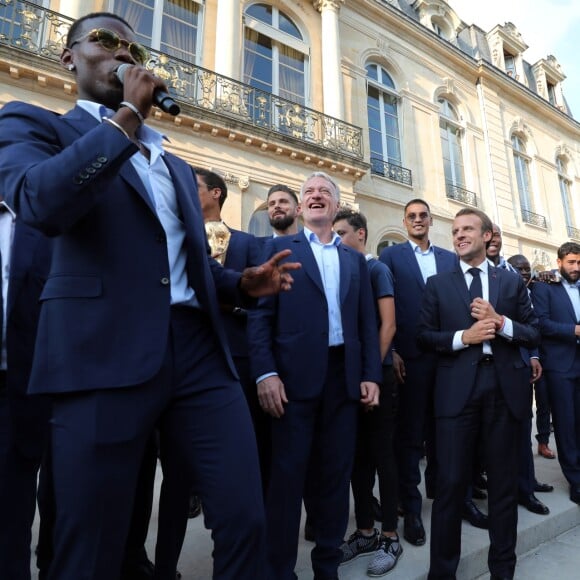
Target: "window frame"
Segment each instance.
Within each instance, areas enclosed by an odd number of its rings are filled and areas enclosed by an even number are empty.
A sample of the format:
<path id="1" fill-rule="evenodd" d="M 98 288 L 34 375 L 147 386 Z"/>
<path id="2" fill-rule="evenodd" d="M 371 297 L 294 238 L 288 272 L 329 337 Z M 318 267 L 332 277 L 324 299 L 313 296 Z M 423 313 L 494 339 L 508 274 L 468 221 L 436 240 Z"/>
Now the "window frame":
<path id="1" fill-rule="evenodd" d="M 375 61 L 370 61 L 365 65 L 366 77 L 366 101 L 367 122 L 369 134 L 369 145 L 370 157 L 373 158 L 376 152 L 372 149 L 371 137 L 371 125 L 369 117 L 369 87 L 371 87 L 379 93 L 379 107 L 378 111 L 380 126 L 381 145 L 382 149 L 381 160 L 385 163 L 389 163 L 403 167 L 403 157 L 401 119 L 400 105 L 402 100 L 396 89 L 396 83 L 386 67 Z M 385 114 L 396 119 L 397 136 L 390 135 L 387 130 L 387 124 L 385 120 Z M 385 95 L 393 99 L 396 110 L 396 117 L 385 112 Z M 389 155 L 389 142 L 395 142 L 398 153 L 398 159 Z M 378 79 L 380 71 L 380 81 L 374 79 L 369 76 L 369 67 L 376 67 Z M 392 84 L 392 87 L 383 82 L 383 72 L 387 75 Z M 373 127 L 373 131 L 377 131 L 377 127 Z"/>

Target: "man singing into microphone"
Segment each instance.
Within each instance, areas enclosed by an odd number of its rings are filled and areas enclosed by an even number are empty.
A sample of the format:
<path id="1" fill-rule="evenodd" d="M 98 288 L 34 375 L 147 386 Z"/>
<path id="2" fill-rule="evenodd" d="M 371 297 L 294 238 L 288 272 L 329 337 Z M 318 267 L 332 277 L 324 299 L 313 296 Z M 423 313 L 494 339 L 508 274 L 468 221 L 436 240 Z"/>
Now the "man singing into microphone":
<path id="1" fill-rule="evenodd" d="M 140 462 L 146 441 L 155 425 L 159 426 L 167 466 L 178 465 L 202 498 L 206 521 L 214 542 L 214 579 L 256 580 L 264 578 L 264 515 L 256 446 L 248 410 L 231 358 L 221 320 L 218 299 L 228 304 L 244 304 L 250 298 L 289 289 L 296 264 L 278 265 L 290 252 L 281 252 L 261 266 L 238 273 L 225 270 L 209 257 L 195 179 L 189 165 L 162 149 L 162 136 L 142 123 L 151 113 L 155 93 L 167 87 L 143 66 L 148 57 L 128 23 L 112 13 L 94 13 L 79 19 L 71 26 L 60 62 L 76 76 L 79 99 L 75 108 L 62 116 L 24 103 L 8 103 L 0 112 L 0 190 L 24 222 L 54 237 L 54 260 L 44 289 L 34 362 L 29 391 L 53 397 L 52 437 L 57 519 L 54 540 L 54 557 L 47 580 L 109 580 L 118 579 Z M 116 72 L 123 63 L 129 64 L 120 83 Z"/>

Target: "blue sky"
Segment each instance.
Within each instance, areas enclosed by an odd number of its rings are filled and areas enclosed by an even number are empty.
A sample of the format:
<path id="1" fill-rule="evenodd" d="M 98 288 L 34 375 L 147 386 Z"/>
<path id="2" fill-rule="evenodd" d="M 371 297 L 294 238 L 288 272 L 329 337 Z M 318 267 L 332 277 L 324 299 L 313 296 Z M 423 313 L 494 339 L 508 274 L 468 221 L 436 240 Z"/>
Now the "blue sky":
<path id="1" fill-rule="evenodd" d="M 529 47 L 523 54 L 524 59 L 533 64 L 550 54 L 554 55 L 567 78 L 563 81 L 563 92 L 575 119 L 580 120 L 580 0 L 486 0 L 482 2 L 475 0 L 448 0 L 448 4 L 454 9 L 459 18 L 469 24 L 475 24 L 487 32 L 496 25 L 511 21 L 520 32 L 524 41 Z"/>

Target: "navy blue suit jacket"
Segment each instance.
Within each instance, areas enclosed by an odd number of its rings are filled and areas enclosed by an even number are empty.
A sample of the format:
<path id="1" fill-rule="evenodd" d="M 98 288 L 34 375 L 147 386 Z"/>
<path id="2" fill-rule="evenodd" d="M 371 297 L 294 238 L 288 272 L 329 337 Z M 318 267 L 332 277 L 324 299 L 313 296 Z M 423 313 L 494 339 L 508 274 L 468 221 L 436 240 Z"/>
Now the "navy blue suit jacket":
<path id="1" fill-rule="evenodd" d="M 452 345 L 455 332 L 471 327 L 474 321 L 470 313 L 471 300 L 463 273 L 458 265 L 456 271 L 431 276 L 427 282 L 420 316 L 419 341 L 422 347 L 435 352 L 439 355 L 434 395 L 435 416 L 453 417 L 461 412 L 469 400 L 475 381 L 481 350 L 477 345 L 453 352 Z M 531 304 L 526 287 L 520 276 L 502 269 L 489 267 L 489 301 L 497 312 L 510 318 L 513 322 L 513 341 L 497 335 L 491 344 L 499 384 L 509 409 L 518 420 L 529 417 L 530 372 L 521 355 L 520 347 L 534 348 L 540 340 L 538 321 Z"/>
<path id="2" fill-rule="evenodd" d="M 420 357 L 421 351 L 417 344 L 417 338 L 420 308 L 425 285 L 419 266 L 409 241 L 385 248 L 381 253 L 379 259 L 389 267 L 394 277 L 395 297 L 395 304 L 397 328 L 394 340 L 394 347 L 403 359 Z M 457 264 L 457 258 L 455 254 L 444 249 L 434 246 L 437 273 L 448 272 L 454 270 Z"/>
<path id="3" fill-rule="evenodd" d="M 531 293 L 535 311 L 539 319 L 542 338 L 540 346 L 540 355 L 544 370 L 565 372 L 571 369 L 576 356 L 578 345 L 575 329 L 577 322 L 572 303 L 565 288 L 559 283 L 547 283 L 537 282 L 532 285 Z"/>
<path id="4" fill-rule="evenodd" d="M 248 329 L 251 364 L 254 379 L 268 372 L 277 372 L 285 386 L 286 394 L 290 400 L 306 400 L 316 398 L 322 391 L 327 371 L 329 336 L 327 304 L 321 277 L 314 255 L 303 231 L 298 234 L 273 238 L 268 247 L 271 254 L 289 248 L 292 252 L 291 260 L 302 263 L 302 268 L 292 272 L 294 283 L 291 291 L 259 300 L 257 309 L 250 311 Z M 345 376 L 349 399 L 360 400 L 360 381 L 381 382 L 382 374 L 375 309 L 365 256 L 341 243 L 338 249 L 340 269 L 340 302 L 345 352 Z"/>
<path id="5" fill-rule="evenodd" d="M 51 241 L 47 239 L 38 231 L 25 225 L 17 218 L 14 229 L 10 260 L 10 272 L 7 301 L 6 346 L 7 363 L 6 384 L 10 405 L 11 426 L 12 441 L 26 457 L 40 457 L 46 443 L 50 405 L 49 400 L 39 397 L 30 397 L 26 394 L 31 372 L 40 306 L 39 299 L 49 271 L 51 256 Z"/>
<path id="6" fill-rule="evenodd" d="M 41 297 L 42 305 L 30 391 L 55 393 L 137 385 L 152 378 L 160 368 L 167 346 L 170 311 L 169 269 L 165 234 L 146 190 L 129 160 L 137 150 L 137 146 L 111 125 L 100 123 L 79 106 L 61 116 L 38 107 L 16 102 L 7 104 L 0 112 L 0 187 L 9 203 L 24 222 L 55 238 L 52 267 Z M 201 305 L 209 317 L 231 372 L 236 376 L 221 319 L 217 296 L 227 303 L 234 304 L 238 301 L 239 274 L 226 270 L 210 258 L 194 175 L 187 163 L 167 153 L 164 159 L 172 178 L 186 233 L 187 275 Z"/>
<path id="7" fill-rule="evenodd" d="M 262 245 L 255 236 L 229 227 L 231 235 L 224 263 L 224 267 L 241 273 L 247 267 L 257 266 L 261 264 Z M 248 357 L 246 325 L 247 327 L 247 310 L 238 308 L 232 311 L 228 308 L 224 314 L 223 319 L 232 354 L 235 357 Z"/>

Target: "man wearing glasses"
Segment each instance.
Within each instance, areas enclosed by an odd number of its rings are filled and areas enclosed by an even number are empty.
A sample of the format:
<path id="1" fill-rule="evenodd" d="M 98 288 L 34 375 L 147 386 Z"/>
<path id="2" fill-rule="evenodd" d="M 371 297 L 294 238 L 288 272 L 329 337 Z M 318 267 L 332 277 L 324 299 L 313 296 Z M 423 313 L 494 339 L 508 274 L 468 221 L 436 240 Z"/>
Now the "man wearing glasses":
<path id="1" fill-rule="evenodd" d="M 53 396 L 52 442 L 57 519 L 54 537 L 54 557 L 47 580 L 111 580 L 119 577 L 141 456 L 150 433 L 158 424 L 170 464 L 184 465 L 184 475 L 200 492 L 215 545 L 213 578 L 219 579 L 263 579 L 264 515 L 256 446 L 248 410 L 227 345 L 217 300 L 244 305 L 248 299 L 291 288 L 290 270 L 298 265 L 278 265 L 290 252 L 282 252 L 261 266 L 238 273 L 225 270 L 209 256 L 194 174 L 186 163 L 162 149 L 163 136 L 142 123 L 152 111 L 155 91 L 166 90 L 163 81 L 141 66 L 147 57 L 127 22 L 112 13 L 94 13 L 77 20 L 71 27 L 60 61 L 76 78 L 79 99 L 75 108 L 62 116 L 24 103 L 9 103 L 0 112 L 0 188 L 23 221 L 54 238 L 54 259 L 41 299 L 41 313 L 29 392 Z M 121 84 L 116 73 L 121 64 L 129 64 Z"/>

